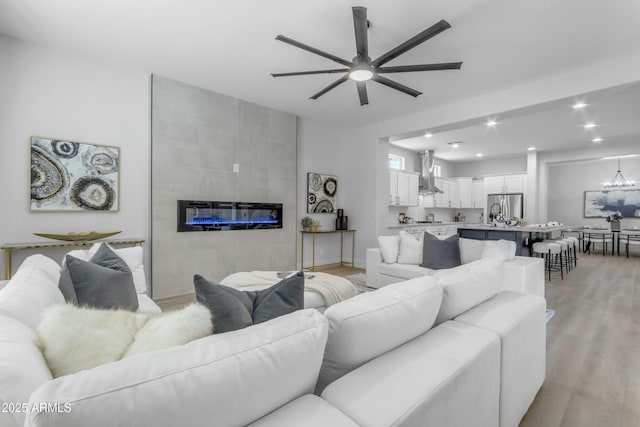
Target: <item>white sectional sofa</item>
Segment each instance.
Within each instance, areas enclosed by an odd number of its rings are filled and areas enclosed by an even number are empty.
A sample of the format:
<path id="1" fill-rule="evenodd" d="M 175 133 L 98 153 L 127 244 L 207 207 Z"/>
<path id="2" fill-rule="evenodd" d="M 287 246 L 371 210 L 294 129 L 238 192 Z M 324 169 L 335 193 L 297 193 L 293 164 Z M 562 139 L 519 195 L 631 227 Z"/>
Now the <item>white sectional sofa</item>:
<path id="1" fill-rule="evenodd" d="M 19 289 L 10 282 L 0 293 L 0 404 L 13 410 L 0 412 L 0 426 L 127 426 L 131 425 L 176 426 L 339 426 L 433 426 L 516 427 L 545 379 L 545 301 L 541 296 L 499 290 L 499 278 L 504 272 L 504 263 L 497 259 L 481 259 L 433 276 L 422 276 L 364 293 L 329 307 L 323 314 L 313 309 L 305 309 L 248 328 L 198 339 L 190 344 L 138 355 L 53 380 L 35 340 L 34 324 L 44 308 L 57 303 L 57 271 L 48 262 L 30 263 L 31 274 L 22 276 Z M 22 318 L 11 309 L 13 298 L 38 294 L 37 304 L 22 307 Z M 13 288 L 11 299 L 3 293 Z"/>
<path id="2" fill-rule="evenodd" d="M 544 297 L 544 268 L 542 259 L 529 257 L 515 256 L 515 243 L 507 241 L 489 241 L 459 238 L 460 253 L 462 265 L 484 258 L 499 258 L 504 260 L 503 274 L 500 278 L 500 290 L 509 290 L 534 294 Z M 422 267 L 415 263 L 385 262 L 380 248 L 368 248 L 366 254 L 366 281 L 368 286 L 379 288 L 386 285 L 426 275 L 438 274 L 443 270 L 434 270 Z M 391 243 L 388 239 L 383 245 L 387 245 Z"/>

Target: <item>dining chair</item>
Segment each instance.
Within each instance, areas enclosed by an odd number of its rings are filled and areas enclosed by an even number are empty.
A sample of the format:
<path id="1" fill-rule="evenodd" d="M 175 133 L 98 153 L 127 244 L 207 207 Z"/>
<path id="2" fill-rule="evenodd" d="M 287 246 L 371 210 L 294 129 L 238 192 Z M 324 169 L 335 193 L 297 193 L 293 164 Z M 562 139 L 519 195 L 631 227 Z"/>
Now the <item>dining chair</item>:
<path id="1" fill-rule="evenodd" d="M 636 246 L 640 246 L 640 234 L 624 234 L 626 235 L 621 235 L 619 238 L 621 239 L 625 246 L 626 252 L 626 258 L 629 258 L 630 247 Z"/>
<path id="2" fill-rule="evenodd" d="M 615 248 L 613 242 L 613 233 L 609 232 L 597 232 L 599 233 L 592 232 L 586 233 L 583 238 L 587 248 L 586 251 L 591 255 L 591 248 L 595 249 L 596 244 L 602 244 L 602 253 L 604 257 L 608 249 L 608 245 L 611 244 L 612 252 L 613 256 Z"/>

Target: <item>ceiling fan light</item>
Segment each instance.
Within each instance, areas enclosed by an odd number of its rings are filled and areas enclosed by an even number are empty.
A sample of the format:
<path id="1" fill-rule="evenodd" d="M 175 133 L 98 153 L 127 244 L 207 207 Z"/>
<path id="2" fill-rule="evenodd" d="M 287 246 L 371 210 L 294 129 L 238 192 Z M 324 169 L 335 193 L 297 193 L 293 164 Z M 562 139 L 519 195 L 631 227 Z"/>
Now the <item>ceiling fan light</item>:
<path id="1" fill-rule="evenodd" d="M 368 68 L 355 68 L 349 73 L 349 77 L 351 80 L 358 81 L 365 81 L 370 80 L 373 76 L 373 72 Z"/>

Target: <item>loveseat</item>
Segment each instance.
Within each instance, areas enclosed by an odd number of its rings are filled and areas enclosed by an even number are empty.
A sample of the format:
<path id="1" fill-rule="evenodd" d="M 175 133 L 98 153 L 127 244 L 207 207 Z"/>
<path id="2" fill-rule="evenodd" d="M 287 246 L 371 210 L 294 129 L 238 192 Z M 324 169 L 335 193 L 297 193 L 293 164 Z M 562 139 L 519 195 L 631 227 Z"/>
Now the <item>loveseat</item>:
<path id="1" fill-rule="evenodd" d="M 53 379 L 35 341 L 34 323 L 46 307 L 60 302 L 55 296 L 58 272 L 47 261 L 35 263 L 33 259 L 24 261 L 33 273 L 17 275 L 23 296 L 40 294 L 37 304 L 22 307 L 22 318 L 7 308 L 13 303 L 2 293 L 16 287 L 10 282 L 0 293 L 0 389 L 0 426 L 203 426 L 398 426 L 402 425 L 516 427 L 545 379 L 545 301 L 541 296 L 499 290 L 499 278 L 504 268 L 503 260 L 484 258 L 433 276 L 422 276 L 358 295 L 329 307 L 323 314 L 313 309 L 305 309 L 236 331 L 207 336 L 184 345 L 143 354 Z"/>
<path id="2" fill-rule="evenodd" d="M 489 241 L 464 238 L 458 238 L 460 261 L 463 266 L 479 259 L 494 258 L 503 260 L 502 270 L 503 274 L 498 278 L 500 285 L 499 289 L 535 294 L 544 297 L 544 271 L 543 260 L 539 258 L 515 256 L 515 242 L 505 240 Z M 423 259 L 422 242 L 413 243 L 414 236 L 401 231 L 400 235 L 378 237 L 379 247 L 366 249 L 366 279 L 367 285 L 376 288 L 421 276 L 438 274 L 443 270 L 437 270 L 426 268 L 420 265 Z M 403 252 L 411 250 L 419 253 L 402 256 Z"/>

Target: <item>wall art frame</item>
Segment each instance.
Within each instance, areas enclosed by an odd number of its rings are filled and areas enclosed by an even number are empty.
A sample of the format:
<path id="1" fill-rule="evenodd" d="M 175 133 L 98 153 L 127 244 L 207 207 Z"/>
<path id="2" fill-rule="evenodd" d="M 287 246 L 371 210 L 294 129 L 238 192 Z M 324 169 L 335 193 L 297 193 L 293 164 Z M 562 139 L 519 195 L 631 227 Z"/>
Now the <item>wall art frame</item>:
<path id="1" fill-rule="evenodd" d="M 624 218 L 636 218 L 640 219 L 640 189 L 634 189 L 620 190 L 617 189 L 613 190 L 595 190 L 591 191 L 587 190 L 584 193 L 584 218 L 606 218 L 617 212 L 621 214 Z"/>
<path id="2" fill-rule="evenodd" d="M 41 137 L 30 137 L 30 156 L 31 160 L 30 177 L 31 194 L 30 199 L 30 208 L 32 212 L 119 212 L 120 174 L 120 147 L 110 146 Z"/>
<path id="3" fill-rule="evenodd" d="M 338 178 L 333 175 L 308 172 L 307 177 L 307 213 L 334 213 L 336 210 L 336 198 L 338 187 Z"/>

